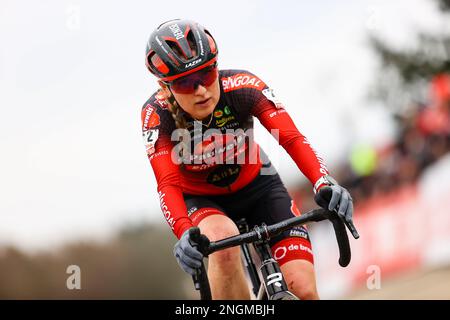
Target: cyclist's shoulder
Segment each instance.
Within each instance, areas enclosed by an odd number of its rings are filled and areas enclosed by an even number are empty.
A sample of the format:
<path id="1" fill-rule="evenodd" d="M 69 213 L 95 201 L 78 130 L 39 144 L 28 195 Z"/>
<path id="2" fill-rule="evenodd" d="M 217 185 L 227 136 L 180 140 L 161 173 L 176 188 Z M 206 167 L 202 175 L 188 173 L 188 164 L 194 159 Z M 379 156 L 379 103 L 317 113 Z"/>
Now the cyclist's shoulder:
<path id="1" fill-rule="evenodd" d="M 228 69 L 224 70 L 220 70 L 219 77 L 220 75 L 220 82 L 224 92 L 243 91 L 252 90 L 256 90 L 261 91 L 267 87 L 265 83 L 262 79 L 252 72 L 248 70 L 242 69 Z"/>
<path id="2" fill-rule="evenodd" d="M 147 109 L 151 108 L 151 107 L 155 108 L 158 113 L 165 112 L 170 112 L 168 109 L 168 105 L 167 103 L 161 94 L 162 93 L 158 90 L 158 91 L 154 92 L 145 102 L 142 106 L 141 112 L 142 111 L 143 112 Z"/>
<path id="3" fill-rule="evenodd" d="M 143 129 L 147 129 L 159 126 L 164 123 L 170 127 L 170 122 L 173 120 L 167 103 L 160 93 L 159 91 L 155 91 L 146 101 L 143 105 L 141 111 L 141 117 L 142 125 Z"/>

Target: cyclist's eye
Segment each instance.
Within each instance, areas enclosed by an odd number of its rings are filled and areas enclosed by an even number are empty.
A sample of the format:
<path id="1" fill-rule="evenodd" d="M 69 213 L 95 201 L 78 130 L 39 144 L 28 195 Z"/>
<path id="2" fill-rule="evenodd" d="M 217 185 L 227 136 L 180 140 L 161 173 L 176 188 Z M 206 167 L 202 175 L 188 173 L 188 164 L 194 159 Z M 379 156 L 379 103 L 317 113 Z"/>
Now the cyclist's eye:
<path id="1" fill-rule="evenodd" d="M 178 80 L 175 84 L 178 86 L 184 86 L 182 87 L 189 85 L 191 81 L 188 79 L 180 79 L 182 80 Z"/>
<path id="2" fill-rule="evenodd" d="M 204 70 L 204 75 L 207 75 L 215 71 L 215 68 L 213 67 L 209 67 Z"/>

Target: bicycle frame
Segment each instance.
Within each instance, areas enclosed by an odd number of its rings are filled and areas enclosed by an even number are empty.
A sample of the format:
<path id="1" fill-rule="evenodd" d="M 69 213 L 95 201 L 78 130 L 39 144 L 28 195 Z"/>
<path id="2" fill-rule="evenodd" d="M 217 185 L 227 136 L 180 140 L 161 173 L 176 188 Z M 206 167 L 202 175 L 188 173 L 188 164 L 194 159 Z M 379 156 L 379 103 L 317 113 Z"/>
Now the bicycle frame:
<path id="1" fill-rule="evenodd" d="M 253 246 L 261 262 L 259 273 L 250 252 L 249 244 L 245 243 L 241 244 L 242 256 L 252 286 L 252 290 L 257 300 L 299 299 L 289 291 L 278 263 L 273 257 L 267 240 L 253 243 Z M 249 230 L 246 220 L 243 218 L 236 223 L 241 234 Z M 262 278 L 265 283 L 260 283 Z"/>
<path id="2" fill-rule="evenodd" d="M 260 290 L 261 286 L 261 282 L 255 265 L 250 251 L 249 244 L 245 243 L 241 245 L 242 259 L 243 261 L 252 286 L 252 291 L 256 298 L 258 297 Z M 244 233 L 249 232 L 249 227 L 244 217 L 236 222 L 240 234 Z"/>
<path id="3" fill-rule="evenodd" d="M 200 240 L 200 232 L 199 228 L 190 228 L 190 237 L 196 244 L 205 257 L 216 251 L 236 246 L 240 246 L 246 248 L 246 253 L 251 259 L 247 244 L 253 243 L 258 254 L 261 258 L 262 264 L 260 268 L 265 289 L 269 299 L 295 299 L 296 297 L 289 292 L 278 264 L 273 258 L 268 243 L 269 239 L 279 234 L 296 226 L 324 220 L 329 220 L 333 225 L 340 254 L 339 263 L 342 267 L 346 267 L 349 263 L 351 259 L 351 254 L 349 242 L 345 227 L 347 226 L 356 240 L 360 237 L 354 225 L 350 222 L 341 220 L 337 213 L 322 209 L 314 209 L 300 216 L 294 217 L 270 226 L 263 224 L 260 226 L 255 226 L 253 230 L 238 235 L 214 242 L 202 243 Z M 201 300 L 211 300 L 211 293 L 205 267 L 203 263 L 201 267 L 193 278 L 196 290 L 200 290 Z M 249 270 L 253 273 L 253 277 L 254 291 L 256 282 L 254 273 L 256 269 L 252 266 Z M 261 299 L 263 294 L 259 291 L 257 297 Z M 241 226 L 241 229 L 246 230 L 247 228 Z"/>

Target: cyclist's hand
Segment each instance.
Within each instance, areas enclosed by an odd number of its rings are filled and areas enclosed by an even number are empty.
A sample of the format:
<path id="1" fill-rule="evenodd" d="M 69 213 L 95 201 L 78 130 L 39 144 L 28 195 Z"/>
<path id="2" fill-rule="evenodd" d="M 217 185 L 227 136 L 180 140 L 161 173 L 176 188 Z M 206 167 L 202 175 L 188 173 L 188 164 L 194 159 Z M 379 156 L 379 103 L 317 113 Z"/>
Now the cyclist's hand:
<path id="1" fill-rule="evenodd" d="M 337 184 L 336 185 L 326 186 L 322 186 L 316 194 L 314 199 L 319 206 L 330 211 L 336 211 L 341 218 L 346 222 L 351 225 L 353 225 L 352 216 L 353 218 L 353 201 L 351 196 L 349 192 L 344 188 Z"/>
<path id="2" fill-rule="evenodd" d="M 178 263 L 183 270 L 191 275 L 195 275 L 197 269 L 201 267 L 202 262 L 203 258 L 203 254 L 194 246 L 196 244 L 190 238 L 189 233 L 189 229 L 183 233 L 183 234 L 179 241 L 175 244 L 174 249 L 174 254 L 176 258 Z M 206 236 L 202 235 L 201 236 L 206 238 Z"/>

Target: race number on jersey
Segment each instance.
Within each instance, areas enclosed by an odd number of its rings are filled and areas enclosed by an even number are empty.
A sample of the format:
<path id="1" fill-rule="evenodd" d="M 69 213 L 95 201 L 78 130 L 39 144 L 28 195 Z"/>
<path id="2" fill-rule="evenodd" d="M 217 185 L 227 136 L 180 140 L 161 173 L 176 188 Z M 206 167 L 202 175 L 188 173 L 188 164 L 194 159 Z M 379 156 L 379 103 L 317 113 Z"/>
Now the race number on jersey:
<path id="1" fill-rule="evenodd" d="M 267 99 L 271 101 L 275 104 L 276 108 L 280 109 L 284 108 L 284 106 L 280 100 L 276 97 L 273 91 L 273 89 L 269 88 L 265 89 L 262 92 Z"/>
<path id="2" fill-rule="evenodd" d="M 148 155 L 152 155 L 155 151 L 155 144 L 158 138 L 159 132 L 159 130 L 158 129 L 154 129 L 152 130 L 147 130 L 143 132 L 143 138 L 146 149 Z"/>

